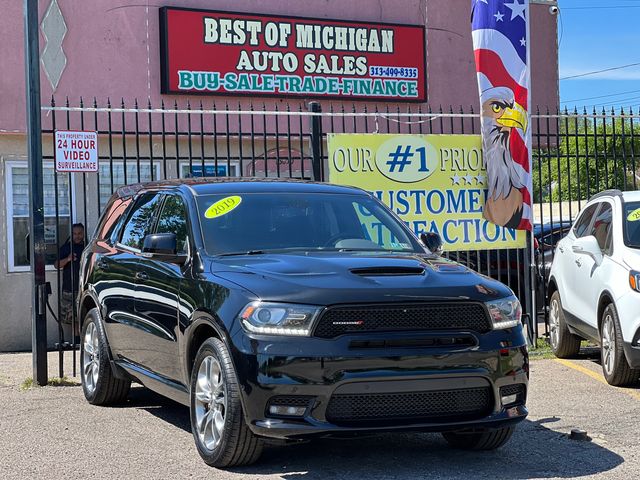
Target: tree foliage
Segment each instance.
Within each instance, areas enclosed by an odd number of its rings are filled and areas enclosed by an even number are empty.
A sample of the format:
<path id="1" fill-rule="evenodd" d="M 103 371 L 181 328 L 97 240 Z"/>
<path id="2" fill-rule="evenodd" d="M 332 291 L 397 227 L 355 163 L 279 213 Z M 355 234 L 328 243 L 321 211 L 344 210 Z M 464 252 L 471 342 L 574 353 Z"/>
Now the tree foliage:
<path id="1" fill-rule="evenodd" d="M 557 127 L 558 134 L 536 136 L 538 146 L 533 153 L 534 202 L 581 200 L 608 188 L 616 188 L 624 190 L 636 189 L 640 176 L 640 119 L 622 115 L 616 117 L 600 118 L 581 116 L 562 117 Z"/>

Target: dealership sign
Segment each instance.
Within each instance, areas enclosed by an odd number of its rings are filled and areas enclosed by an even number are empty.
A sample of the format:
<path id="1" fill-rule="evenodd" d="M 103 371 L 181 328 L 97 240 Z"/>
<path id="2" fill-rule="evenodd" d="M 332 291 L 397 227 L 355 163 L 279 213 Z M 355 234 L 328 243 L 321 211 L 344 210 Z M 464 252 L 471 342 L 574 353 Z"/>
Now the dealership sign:
<path id="1" fill-rule="evenodd" d="M 369 191 L 390 208 L 418 235 L 424 232 L 434 232 L 440 235 L 447 250 L 460 251 L 509 248 L 524 248 L 526 239 L 526 232 L 498 226 L 484 219 L 482 214 L 487 194 L 487 179 L 482 158 L 482 143 L 480 135 L 398 135 L 376 134 L 328 134 L 329 158 L 329 181 L 335 184 L 355 186 Z M 367 226 L 369 231 L 377 232 L 378 236 L 387 234 L 374 223 Z M 378 243 L 385 239 L 377 238 Z"/>
<path id="2" fill-rule="evenodd" d="M 94 131 L 79 131 L 55 130 L 55 170 L 58 172 L 98 172 L 98 146 L 97 133 Z"/>
<path id="3" fill-rule="evenodd" d="M 161 41 L 162 93 L 215 94 L 367 99 L 406 101 L 426 101 L 425 30 L 423 26 L 415 26 L 259 15 L 163 7 L 160 11 Z"/>

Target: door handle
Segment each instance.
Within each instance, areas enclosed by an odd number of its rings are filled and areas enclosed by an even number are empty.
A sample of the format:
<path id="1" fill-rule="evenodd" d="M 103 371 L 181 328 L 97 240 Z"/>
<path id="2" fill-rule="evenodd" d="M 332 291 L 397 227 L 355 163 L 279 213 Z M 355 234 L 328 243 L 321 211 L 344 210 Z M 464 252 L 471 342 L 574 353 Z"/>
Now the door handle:
<path id="1" fill-rule="evenodd" d="M 582 265 L 582 260 L 580 259 L 576 259 L 575 262 L 578 267 L 581 267 Z"/>
<path id="2" fill-rule="evenodd" d="M 143 272 L 137 272 L 135 276 L 136 279 L 139 280 L 144 281 L 148 280 L 149 277 L 147 273 Z"/>
<path id="3" fill-rule="evenodd" d="M 559 251 L 562 253 L 564 253 L 564 247 L 562 246 L 558 246 Z"/>

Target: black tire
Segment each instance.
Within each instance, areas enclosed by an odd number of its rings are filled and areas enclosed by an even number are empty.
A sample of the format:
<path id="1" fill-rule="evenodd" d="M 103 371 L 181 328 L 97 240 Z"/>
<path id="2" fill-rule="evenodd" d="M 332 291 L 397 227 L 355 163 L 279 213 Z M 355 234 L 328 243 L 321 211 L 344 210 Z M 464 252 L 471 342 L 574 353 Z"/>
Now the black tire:
<path id="1" fill-rule="evenodd" d="M 511 437 L 515 431 L 515 427 L 505 427 L 500 429 L 469 432 L 442 432 L 443 436 L 450 446 L 460 449 L 481 451 L 494 450 L 503 446 Z"/>
<path id="2" fill-rule="evenodd" d="M 555 291 L 550 298 L 549 313 L 550 334 L 549 341 L 552 350 L 555 356 L 559 358 L 571 358 L 576 356 L 580 350 L 581 338 L 571 333 L 567 327 L 559 292 Z"/>
<path id="3" fill-rule="evenodd" d="M 604 377 L 610 385 L 617 386 L 627 386 L 636 384 L 640 376 L 640 370 L 631 368 L 628 363 L 624 351 L 620 325 L 616 309 L 613 304 L 609 304 L 603 311 L 600 327 L 601 351 L 601 360 Z M 611 322 L 611 331 L 607 331 L 608 322 Z M 606 354 L 613 354 L 613 358 L 608 358 Z M 605 342 L 609 344 L 609 348 L 606 347 Z M 607 339 L 611 337 L 613 342 Z"/>
<path id="4" fill-rule="evenodd" d="M 124 380 L 114 377 L 109 360 L 108 346 L 102 324 L 99 320 L 97 309 L 93 308 L 85 317 L 80 344 L 80 352 L 81 366 L 80 370 L 84 396 L 90 404 L 106 406 L 123 403 L 127 398 L 131 384 L 131 380 Z M 96 335 L 98 359 L 94 354 L 85 350 L 87 343 L 94 331 Z M 94 369 L 97 375 L 93 375 Z M 90 373 L 91 377 L 86 376 Z"/>
<path id="5" fill-rule="evenodd" d="M 248 465 L 256 462 L 262 453 L 263 445 L 263 440 L 253 434 L 245 423 L 237 377 L 226 345 L 217 338 L 209 338 L 202 345 L 198 351 L 192 370 L 190 386 L 190 409 L 191 427 L 197 449 L 202 458 L 207 465 L 221 468 L 235 466 Z M 206 439 L 201 437 L 198 427 L 197 415 L 205 415 L 217 407 L 203 407 L 196 399 L 196 386 L 200 369 L 204 361 L 212 357 L 216 360 L 220 370 L 219 380 L 225 401 L 220 410 L 224 410 L 224 423 L 219 441 L 209 449 L 205 443 Z M 205 426 L 202 430 L 206 432 L 206 422 L 203 422 Z M 212 423 L 211 428 L 216 428 Z"/>

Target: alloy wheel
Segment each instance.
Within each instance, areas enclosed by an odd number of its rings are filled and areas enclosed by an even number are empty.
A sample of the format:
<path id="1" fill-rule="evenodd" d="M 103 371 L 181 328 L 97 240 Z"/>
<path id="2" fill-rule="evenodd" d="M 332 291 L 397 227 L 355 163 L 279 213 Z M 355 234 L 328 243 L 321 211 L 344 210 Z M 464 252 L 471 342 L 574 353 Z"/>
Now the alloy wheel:
<path id="1" fill-rule="evenodd" d="M 98 332 L 94 323 L 89 323 L 86 330 L 83 342 L 82 369 L 83 368 L 85 386 L 90 394 L 94 391 L 98 382 L 100 361 Z"/>
<path id="2" fill-rule="evenodd" d="M 602 329 L 602 361 L 603 367 L 608 375 L 612 375 L 613 373 L 615 361 L 616 350 L 615 337 L 615 331 L 614 322 L 611 314 L 607 314 L 603 322 Z"/>
<path id="3" fill-rule="evenodd" d="M 213 450 L 219 445 L 222 438 L 225 425 L 227 406 L 226 390 L 221 366 L 218 360 L 212 356 L 206 356 L 199 366 L 195 388 L 195 412 L 197 433 L 201 443 L 207 450 Z"/>
<path id="4" fill-rule="evenodd" d="M 551 344 L 553 348 L 557 348 L 559 341 L 559 332 L 560 328 L 559 319 L 560 311 L 559 303 L 557 299 L 553 299 L 551 305 L 549 318 L 550 330 L 550 338 Z"/>

